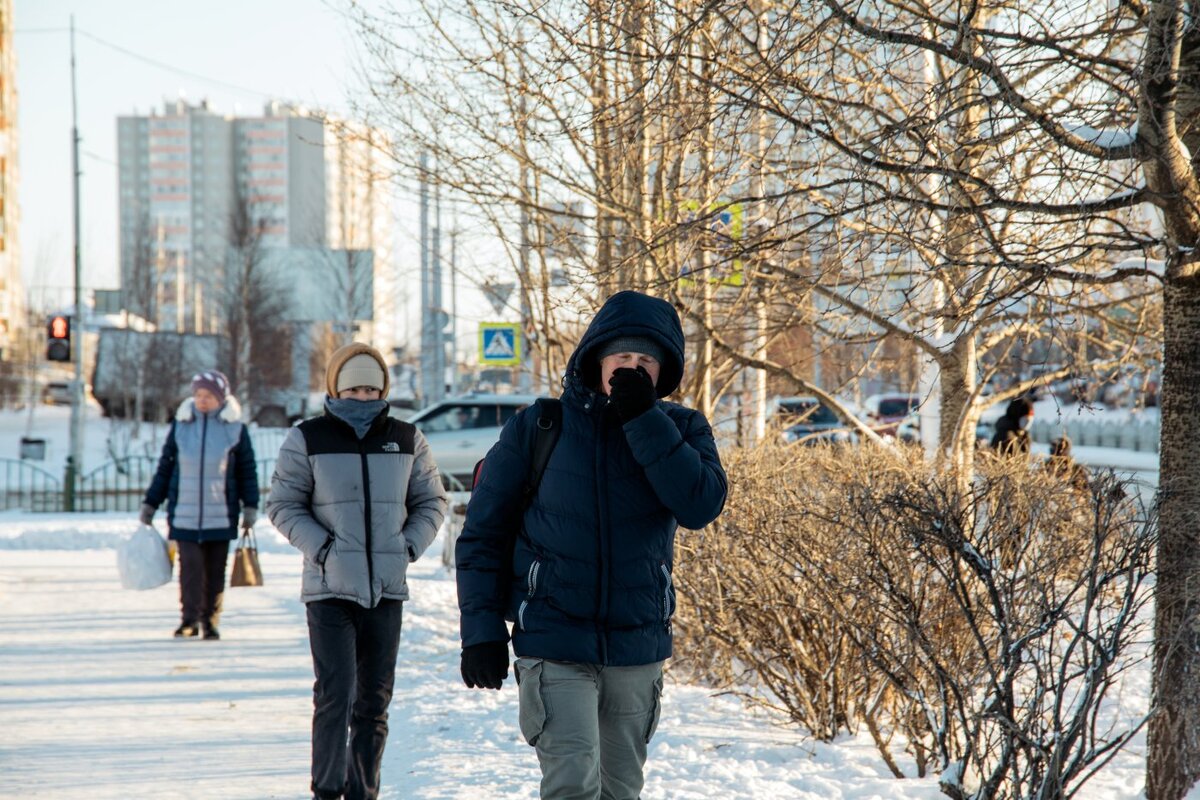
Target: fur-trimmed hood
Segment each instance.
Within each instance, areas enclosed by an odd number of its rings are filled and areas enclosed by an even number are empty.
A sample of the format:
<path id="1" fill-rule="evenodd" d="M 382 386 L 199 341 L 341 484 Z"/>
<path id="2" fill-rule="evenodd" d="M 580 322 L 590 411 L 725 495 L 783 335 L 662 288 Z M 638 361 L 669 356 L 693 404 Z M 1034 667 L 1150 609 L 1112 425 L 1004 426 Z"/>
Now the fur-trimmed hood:
<path id="1" fill-rule="evenodd" d="M 228 423 L 241 422 L 242 409 L 237 399 L 232 395 L 228 395 L 218 414 L 218 419 Z M 194 398 L 188 398 L 181 403 L 175 414 L 175 420 L 179 422 L 192 422 L 196 417 Z"/>

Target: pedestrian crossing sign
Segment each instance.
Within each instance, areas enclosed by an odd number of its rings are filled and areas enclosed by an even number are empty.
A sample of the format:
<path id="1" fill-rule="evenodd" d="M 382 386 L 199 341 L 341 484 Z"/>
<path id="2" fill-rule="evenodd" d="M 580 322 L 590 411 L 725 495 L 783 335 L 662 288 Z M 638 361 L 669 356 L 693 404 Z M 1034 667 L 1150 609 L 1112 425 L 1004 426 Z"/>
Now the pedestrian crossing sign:
<path id="1" fill-rule="evenodd" d="M 480 364 L 490 366 L 514 366 L 521 364 L 521 327 L 519 323 L 486 323 L 480 323 L 479 346 Z"/>

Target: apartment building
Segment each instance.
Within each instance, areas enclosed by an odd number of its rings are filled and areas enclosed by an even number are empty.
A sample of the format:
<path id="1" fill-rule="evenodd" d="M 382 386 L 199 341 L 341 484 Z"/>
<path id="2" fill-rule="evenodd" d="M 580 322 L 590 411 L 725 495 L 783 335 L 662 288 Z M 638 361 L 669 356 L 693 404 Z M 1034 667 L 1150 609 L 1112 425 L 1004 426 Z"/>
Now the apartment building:
<path id="1" fill-rule="evenodd" d="M 17 331 L 23 327 L 25 308 L 18 239 L 17 120 L 16 60 L 13 42 L 13 0 L 0 0 L 0 361 L 10 360 L 16 343 Z"/>
<path id="2" fill-rule="evenodd" d="M 367 129 L 331 121 L 319 114 L 278 102 L 267 102 L 260 116 L 233 116 L 216 113 L 205 103 L 194 105 L 178 100 L 147 116 L 136 115 L 118 118 L 121 273 L 126 307 L 165 329 L 210 332 L 221 328 L 221 301 L 230 284 L 231 249 L 250 248 L 264 252 L 263 262 L 287 274 L 290 264 L 312 266 L 314 250 L 371 250 L 374 292 L 391 284 L 390 197 L 376 177 L 379 156 L 359 147 L 347 132 Z M 339 263 L 332 252 L 327 263 Z"/>

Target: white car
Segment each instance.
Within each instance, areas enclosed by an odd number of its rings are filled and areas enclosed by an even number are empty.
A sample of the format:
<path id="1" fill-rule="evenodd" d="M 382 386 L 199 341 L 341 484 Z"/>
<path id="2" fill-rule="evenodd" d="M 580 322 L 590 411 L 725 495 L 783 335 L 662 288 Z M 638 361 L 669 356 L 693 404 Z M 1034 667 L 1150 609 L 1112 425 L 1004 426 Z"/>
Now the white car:
<path id="1" fill-rule="evenodd" d="M 406 418 L 426 436 L 438 467 L 450 479 L 448 489 L 455 491 L 469 491 L 474 466 L 498 440 L 503 425 L 521 409 L 535 402 L 537 395 L 524 395 L 468 394 L 445 399 Z"/>

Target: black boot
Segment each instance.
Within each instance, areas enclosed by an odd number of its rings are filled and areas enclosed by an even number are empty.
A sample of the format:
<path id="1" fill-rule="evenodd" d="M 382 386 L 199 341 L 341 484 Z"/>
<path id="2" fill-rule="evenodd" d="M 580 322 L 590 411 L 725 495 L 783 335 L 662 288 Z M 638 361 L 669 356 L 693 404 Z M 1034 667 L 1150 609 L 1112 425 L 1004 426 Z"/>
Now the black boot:
<path id="1" fill-rule="evenodd" d="M 174 638 L 196 638 L 200 633 L 200 626 L 195 622 L 184 621 L 174 632 Z"/>
<path id="2" fill-rule="evenodd" d="M 219 630 L 211 620 L 203 622 L 203 639 L 208 640 L 220 640 L 220 635 Z"/>

